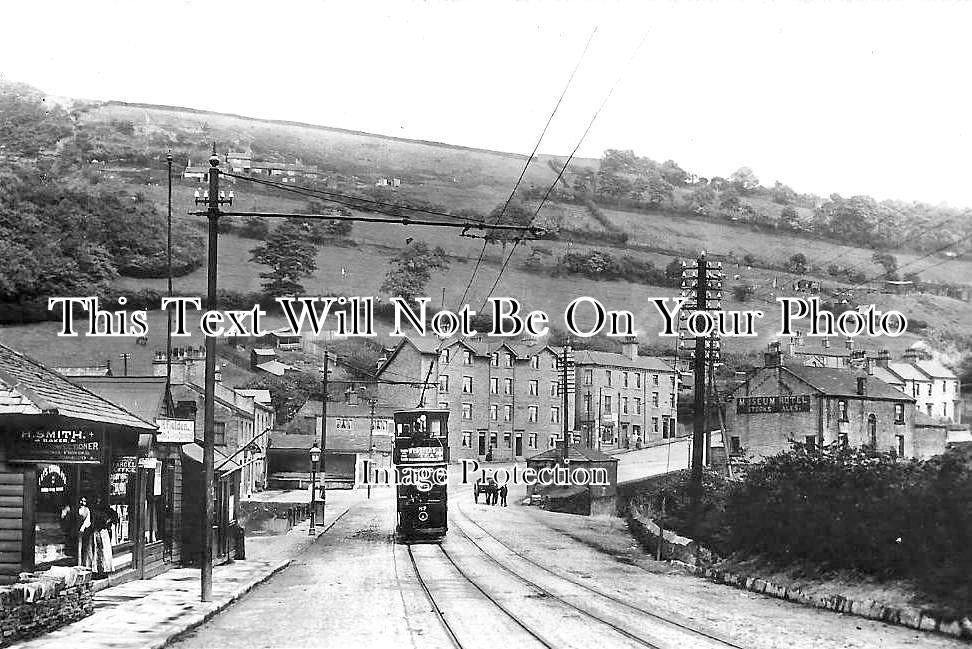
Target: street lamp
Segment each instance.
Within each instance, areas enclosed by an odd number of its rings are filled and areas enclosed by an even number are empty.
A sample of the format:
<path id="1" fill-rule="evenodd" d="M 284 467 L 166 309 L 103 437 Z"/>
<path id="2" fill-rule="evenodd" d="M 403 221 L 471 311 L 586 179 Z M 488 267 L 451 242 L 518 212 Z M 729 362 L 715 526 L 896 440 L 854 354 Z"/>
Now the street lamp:
<path id="1" fill-rule="evenodd" d="M 309 451 L 311 461 L 312 469 L 311 502 L 310 518 L 309 535 L 313 536 L 316 535 L 316 480 L 317 467 L 321 456 L 321 450 L 315 441 Z"/>

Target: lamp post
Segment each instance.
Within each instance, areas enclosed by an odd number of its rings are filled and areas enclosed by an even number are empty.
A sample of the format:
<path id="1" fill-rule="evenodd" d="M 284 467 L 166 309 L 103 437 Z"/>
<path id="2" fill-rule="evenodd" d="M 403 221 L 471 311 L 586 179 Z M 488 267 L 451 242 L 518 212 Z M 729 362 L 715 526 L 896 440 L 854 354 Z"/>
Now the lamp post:
<path id="1" fill-rule="evenodd" d="M 311 462 L 312 474 L 311 497 L 310 523 L 309 528 L 309 535 L 316 536 L 316 482 L 317 468 L 321 455 L 321 450 L 315 441 L 309 451 Z"/>

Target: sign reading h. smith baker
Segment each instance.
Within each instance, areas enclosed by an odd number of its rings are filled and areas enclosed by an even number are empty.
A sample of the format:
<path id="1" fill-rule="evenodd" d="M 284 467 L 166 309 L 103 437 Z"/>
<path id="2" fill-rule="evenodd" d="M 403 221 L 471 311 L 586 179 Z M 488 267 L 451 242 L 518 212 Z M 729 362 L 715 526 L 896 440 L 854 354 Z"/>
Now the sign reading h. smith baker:
<path id="1" fill-rule="evenodd" d="M 781 413 L 800 412 L 809 412 L 811 404 L 811 395 L 780 395 L 776 396 L 742 397 L 737 398 L 737 414 Z"/>

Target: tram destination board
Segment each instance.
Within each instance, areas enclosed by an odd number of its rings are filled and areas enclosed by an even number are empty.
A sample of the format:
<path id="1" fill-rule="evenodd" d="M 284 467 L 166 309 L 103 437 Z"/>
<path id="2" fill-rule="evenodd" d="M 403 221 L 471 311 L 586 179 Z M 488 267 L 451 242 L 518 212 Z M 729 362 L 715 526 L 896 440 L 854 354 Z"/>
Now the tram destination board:
<path id="1" fill-rule="evenodd" d="M 398 454 L 396 458 L 396 463 L 401 464 L 412 464 L 441 463 L 446 461 L 444 448 L 440 446 L 414 446 L 410 447 L 402 447 L 398 448 Z"/>
<path id="2" fill-rule="evenodd" d="M 811 395 L 778 395 L 775 396 L 743 397 L 737 398 L 736 414 L 786 413 L 803 412 L 811 412 Z"/>

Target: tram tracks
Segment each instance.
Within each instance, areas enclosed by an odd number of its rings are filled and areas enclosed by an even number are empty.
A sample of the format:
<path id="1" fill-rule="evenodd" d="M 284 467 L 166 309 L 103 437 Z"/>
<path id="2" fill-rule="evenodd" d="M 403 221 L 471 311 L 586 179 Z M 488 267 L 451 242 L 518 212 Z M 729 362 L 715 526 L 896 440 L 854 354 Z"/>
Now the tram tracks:
<path id="1" fill-rule="evenodd" d="M 523 562 L 561 581 L 581 589 L 603 600 L 623 607 L 655 622 L 668 627 L 709 646 L 744 649 L 730 640 L 700 628 L 686 621 L 673 619 L 632 603 L 620 597 L 591 586 L 552 569 L 534 560 L 494 535 L 465 512 L 460 505 L 456 505 L 451 511 L 460 513 L 463 520 L 468 521 L 492 541 Z M 493 564 L 535 588 L 549 592 L 549 589 L 513 570 L 488 551 L 460 525 L 453 525 L 453 530 L 458 530 L 461 535 Z M 587 616 L 595 619 L 613 628 L 621 634 L 633 639 L 646 646 L 656 646 L 653 640 L 647 640 L 616 624 L 559 596 L 549 593 L 554 597 Z"/>

